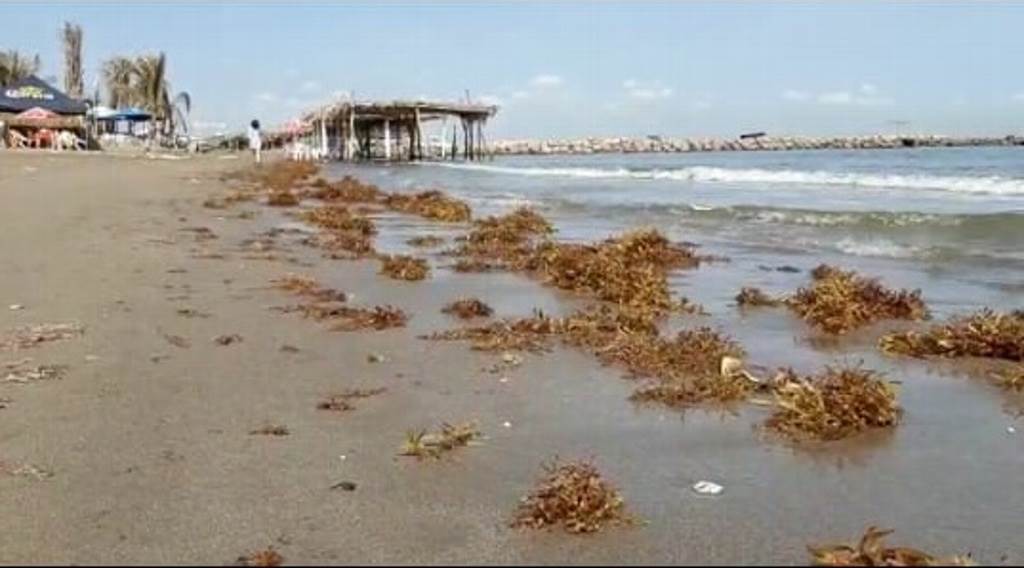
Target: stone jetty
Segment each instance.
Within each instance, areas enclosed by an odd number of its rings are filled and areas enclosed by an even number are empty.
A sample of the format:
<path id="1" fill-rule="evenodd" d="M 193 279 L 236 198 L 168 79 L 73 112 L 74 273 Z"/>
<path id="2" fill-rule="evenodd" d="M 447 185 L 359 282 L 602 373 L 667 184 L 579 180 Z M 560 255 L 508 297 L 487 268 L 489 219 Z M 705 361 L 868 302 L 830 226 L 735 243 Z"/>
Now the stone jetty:
<path id="1" fill-rule="evenodd" d="M 561 139 L 499 140 L 489 144 L 489 151 L 495 155 L 552 154 L 644 153 L 710 152 L 717 151 L 749 151 L 885 149 L 916 147 L 1001 146 L 1024 145 L 1024 137 L 1011 136 L 1001 137 L 952 137 L 936 135 L 874 135 L 850 137 L 763 137 L 729 139 L 715 138 L 674 138 L 655 136 L 640 138 L 614 137 L 597 137 L 574 139 Z"/>

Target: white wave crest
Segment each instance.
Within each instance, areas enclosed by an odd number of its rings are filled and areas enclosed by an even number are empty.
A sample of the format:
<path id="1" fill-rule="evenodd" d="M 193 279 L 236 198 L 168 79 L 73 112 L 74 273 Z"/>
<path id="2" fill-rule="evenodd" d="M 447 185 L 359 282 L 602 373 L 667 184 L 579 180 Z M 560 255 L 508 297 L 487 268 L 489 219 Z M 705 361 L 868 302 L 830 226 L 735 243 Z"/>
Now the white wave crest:
<path id="1" fill-rule="evenodd" d="M 860 241 L 852 239 L 843 239 L 835 244 L 835 248 L 843 253 L 855 256 L 891 258 L 904 258 L 927 257 L 929 252 L 916 247 L 900 244 L 884 239 L 877 239 L 866 241 Z"/>
<path id="2" fill-rule="evenodd" d="M 665 180 L 730 183 L 791 184 L 849 186 L 873 188 L 913 189 L 1000 195 L 1024 195 L 1024 179 L 995 176 L 954 176 L 875 174 L 793 170 L 741 169 L 695 166 L 672 169 L 630 170 L 623 168 L 608 169 L 571 167 L 515 167 L 474 164 L 435 163 L 441 167 L 523 176 L 551 176 L 589 179 L 620 179 Z"/>

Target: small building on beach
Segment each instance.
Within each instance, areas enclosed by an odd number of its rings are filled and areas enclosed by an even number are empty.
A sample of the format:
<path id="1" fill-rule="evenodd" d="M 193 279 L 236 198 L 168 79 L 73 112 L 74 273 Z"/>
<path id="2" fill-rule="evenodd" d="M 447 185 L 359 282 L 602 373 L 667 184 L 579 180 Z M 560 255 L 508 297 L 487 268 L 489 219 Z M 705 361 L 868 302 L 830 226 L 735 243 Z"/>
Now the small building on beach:
<path id="1" fill-rule="evenodd" d="M 20 127 L 30 129 L 46 128 L 57 129 L 84 130 L 85 126 L 83 119 L 87 109 L 86 103 L 72 99 L 33 74 L 0 90 L 0 119 L 9 127 Z M 51 113 L 45 117 L 30 114 L 19 118 L 24 112 L 37 108 Z"/>
<path id="2" fill-rule="evenodd" d="M 309 144 L 323 156 L 343 160 L 394 160 L 455 159 L 478 160 L 490 155 L 484 130 L 487 121 L 497 113 L 498 106 L 468 103 L 393 100 L 395 101 L 341 101 L 325 105 L 304 115 L 301 120 L 310 127 L 305 137 Z M 437 132 L 432 135 L 427 134 L 428 126 Z"/>

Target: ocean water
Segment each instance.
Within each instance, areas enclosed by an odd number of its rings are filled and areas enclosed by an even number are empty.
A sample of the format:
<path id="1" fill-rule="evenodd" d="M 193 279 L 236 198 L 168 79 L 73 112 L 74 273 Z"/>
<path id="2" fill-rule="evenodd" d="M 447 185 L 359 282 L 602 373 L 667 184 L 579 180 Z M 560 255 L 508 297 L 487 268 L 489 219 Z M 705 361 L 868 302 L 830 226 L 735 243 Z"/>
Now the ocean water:
<path id="1" fill-rule="evenodd" d="M 895 285 L 922 288 L 939 314 L 965 311 L 983 305 L 1001 308 L 1024 307 L 1024 147 L 993 148 L 932 148 L 887 150 L 758 152 L 501 157 L 478 163 L 451 162 L 390 165 L 333 164 L 328 172 L 331 177 L 351 174 L 390 190 L 409 191 L 436 188 L 468 200 L 477 214 L 500 213 L 524 204 L 536 207 L 555 222 L 562 240 L 593 240 L 634 227 L 655 226 L 675 240 L 698 243 L 706 253 L 729 257 L 732 261 L 711 270 L 720 286 L 706 286 L 687 294 L 712 306 L 728 304 L 739 285 L 751 284 L 787 292 L 807 279 L 805 272 L 821 261 L 860 269 Z M 801 274 L 773 270 L 780 265 L 799 267 Z M 694 277 L 682 277 L 677 284 L 683 294 Z"/>

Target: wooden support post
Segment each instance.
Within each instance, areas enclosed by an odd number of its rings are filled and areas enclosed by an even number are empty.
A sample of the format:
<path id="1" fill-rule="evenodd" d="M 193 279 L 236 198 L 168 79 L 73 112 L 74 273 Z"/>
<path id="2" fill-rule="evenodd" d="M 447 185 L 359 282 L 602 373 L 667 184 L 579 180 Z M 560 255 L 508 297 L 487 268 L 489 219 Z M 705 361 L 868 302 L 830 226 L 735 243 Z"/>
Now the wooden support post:
<path id="1" fill-rule="evenodd" d="M 450 159 L 454 161 L 457 157 L 458 153 L 457 138 L 457 126 L 453 120 L 452 129 L 452 135 L 451 146 Z"/>
<path id="2" fill-rule="evenodd" d="M 418 159 L 423 159 L 422 138 L 422 127 L 420 111 L 418 107 L 415 110 L 415 118 L 416 140 L 417 155 Z"/>
<path id="3" fill-rule="evenodd" d="M 384 145 L 385 159 L 389 161 L 391 160 L 391 131 L 390 120 L 385 119 L 383 126 L 384 130 Z"/>
<path id="4" fill-rule="evenodd" d="M 354 103 L 349 106 L 349 114 L 348 138 L 346 144 L 349 154 L 350 160 L 354 160 L 354 145 L 356 133 L 355 132 L 355 108 Z"/>
<path id="5" fill-rule="evenodd" d="M 440 147 L 440 159 L 444 161 L 445 155 L 446 138 L 445 135 L 447 127 L 447 117 L 445 116 L 442 120 L 441 130 L 439 135 Z"/>
<path id="6" fill-rule="evenodd" d="M 413 123 L 413 121 L 408 121 L 406 124 L 406 131 L 409 132 L 409 161 L 411 162 L 416 159 L 416 133 L 415 129 L 416 127 Z"/>
<path id="7" fill-rule="evenodd" d="M 321 159 L 325 158 L 328 151 L 327 130 L 326 119 L 321 112 L 320 125 L 320 143 Z"/>
<path id="8" fill-rule="evenodd" d="M 482 159 L 483 154 L 482 129 L 482 125 L 479 120 L 475 122 L 476 126 L 476 135 L 475 139 L 476 143 L 476 155 L 478 161 Z"/>

